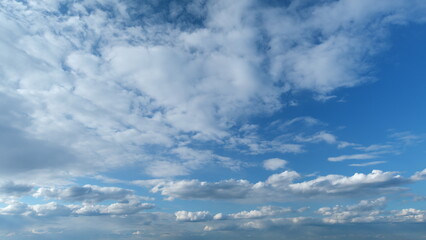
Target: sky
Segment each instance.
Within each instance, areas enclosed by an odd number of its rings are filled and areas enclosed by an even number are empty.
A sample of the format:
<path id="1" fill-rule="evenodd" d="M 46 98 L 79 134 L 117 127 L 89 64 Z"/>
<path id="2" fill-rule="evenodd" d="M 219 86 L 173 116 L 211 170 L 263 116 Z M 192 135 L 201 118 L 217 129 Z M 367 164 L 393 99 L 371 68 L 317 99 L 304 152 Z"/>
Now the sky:
<path id="1" fill-rule="evenodd" d="M 426 78 L 426 2 L 421 0 L 234 0 L 0 0 L 0 240 L 75 239 L 87 240 L 144 239 L 150 240 L 267 239 L 317 240 L 322 239 L 366 239 L 413 240 L 426 239 Z"/>

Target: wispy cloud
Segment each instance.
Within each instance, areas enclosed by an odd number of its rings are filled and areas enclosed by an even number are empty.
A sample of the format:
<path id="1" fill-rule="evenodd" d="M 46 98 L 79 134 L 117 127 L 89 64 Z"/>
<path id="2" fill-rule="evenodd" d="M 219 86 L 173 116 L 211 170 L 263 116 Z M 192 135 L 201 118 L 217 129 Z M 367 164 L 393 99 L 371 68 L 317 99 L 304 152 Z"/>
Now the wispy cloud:
<path id="1" fill-rule="evenodd" d="M 379 157 L 373 153 L 371 154 L 359 154 L 347 155 L 343 155 L 335 157 L 330 157 L 329 156 L 328 161 L 334 162 L 338 162 L 348 160 L 356 160 L 373 159 Z"/>
<path id="2" fill-rule="evenodd" d="M 361 167 L 368 166 L 376 165 L 386 163 L 386 161 L 371 161 L 373 162 L 362 163 L 358 163 L 350 164 L 349 166 Z"/>

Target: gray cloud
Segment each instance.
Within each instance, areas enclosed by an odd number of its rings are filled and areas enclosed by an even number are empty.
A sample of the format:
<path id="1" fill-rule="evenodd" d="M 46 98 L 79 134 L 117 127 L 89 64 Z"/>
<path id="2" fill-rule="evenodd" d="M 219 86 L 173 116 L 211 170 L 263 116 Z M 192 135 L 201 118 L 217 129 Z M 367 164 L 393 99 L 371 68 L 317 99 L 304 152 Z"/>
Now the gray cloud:
<path id="1" fill-rule="evenodd" d="M 66 188 L 44 187 L 39 188 L 33 195 L 35 197 L 39 197 L 47 199 L 56 199 L 69 202 L 100 202 L 108 200 L 126 200 L 131 199 L 136 197 L 133 190 L 131 190 L 115 187 L 102 187 L 94 185 L 85 185 L 83 186 L 74 186 Z"/>
<path id="2" fill-rule="evenodd" d="M 17 197 L 25 195 L 29 195 L 33 190 L 34 186 L 27 184 L 17 184 L 13 182 L 9 181 L 11 182 L 7 182 L 0 184 L 0 194 L 2 195 L 13 196 L 17 196 Z"/>

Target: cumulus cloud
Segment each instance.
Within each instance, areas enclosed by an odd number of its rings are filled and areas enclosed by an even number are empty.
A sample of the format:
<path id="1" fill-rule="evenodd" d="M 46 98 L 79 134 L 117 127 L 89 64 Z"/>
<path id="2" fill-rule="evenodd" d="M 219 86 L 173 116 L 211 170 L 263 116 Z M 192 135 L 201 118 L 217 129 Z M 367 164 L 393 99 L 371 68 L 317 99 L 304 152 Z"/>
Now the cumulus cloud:
<path id="1" fill-rule="evenodd" d="M 189 221 L 191 222 L 204 221 L 212 219 L 212 217 L 209 212 L 205 211 L 192 212 L 184 211 L 177 211 L 175 214 L 177 222 L 178 221 Z"/>
<path id="2" fill-rule="evenodd" d="M 284 214 L 289 213 L 293 211 L 291 208 L 285 208 L 273 206 L 262 206 L 257 210 L 243 211 L 236 213 L 227 214 L 219 213 L 214 215 L 213 219 L 216 220 L 220 220 L 239 219 L 255 219 L 259 218 L 270 217 Z"/>
<path id="3" fill-rule="evenodd" d="M 136 201 L 124 203 L 114 203 L 107 205 L 99 205 L 87 203 L 83 203 L 83 205 L 62 205 L 55 202 L 51 202 L 44 204 L 27 205 L 29 204 L 16 201 L 8 202 L 7 206 L 0 208 L 0 215 L 18 215 L 40 217 L 49 217 L 72 216 L 97 216 L 102 215 L 119 216 L 136 214 L 144 210 L 151 209 L 155 206 L 150 203 L 141 203 Z"/>
<path id="4" fill-rule="evenodd" d="M 386 202 L 386 197 L 382 197 L 375 200 L 370 201 L 364 200 L 360 201 L 358 204 L 346 206 L 340 206 L 338 205 L 332 208 L 328 207 L 324 207 L 317 210 L 317 213 L 326 217 L 322 219 L 326 223 L 337 223 L 360 222 L 374 222 L 385 219 L 382 215 Z"/>
<path id="5" fill-rule="evenodd" d="M 426 169 L 423 170 L 418 172 L 417 172 L 412 176 L 411 177 L 411 178 L 413 181 L 424 180 L 426 179 Z"/>
<path id="6" fill-rule="evenodd" d="M 396 172 L 385 172 L 378 170 L 374 170 L 369 174 L 360 173 L 356 173 L 352 176 L 332 175 L 319 176 L 312 180 L 302 181 L 294 181 L 301 178 L 300 174 L 294 171 L 285 171 L 281 173 L 272 175 L 265 180 L 255 183 L 251 183 L 246 180 L 233 180 L 233 179 L 216 182 L 205 182 L 197 180 L 163 181 L 159 180 L 149 184 L 145 182 L 134 182 L 143 186 L 151 186 L 151 191 L 155 193 L 160 193 L 170 199 L 178 198 L 183 199 L 212 199 L 233 200 L 251 202 L 267 201 L 278 202 L 284 202 L 293 201 L 301 198 L 305 199 L 310 198 L 323 198 L 372 195 L 379 193 L 384 194 L 403 190 L 402 186 L 410 183 L 414 181 L 422 180 L 420 171 L 409 178 L 404 178 Z"/>
<path id="7" fill-rule="evenodd" d="M 284 168 L 284 167 L 287 163 L 287 161 L 282 159 L 276 158 L 271 158 L 273 159 L 268 159 L 263 161 L 263 167 L 267 170 L 276 170 L 280 168 Z"/>

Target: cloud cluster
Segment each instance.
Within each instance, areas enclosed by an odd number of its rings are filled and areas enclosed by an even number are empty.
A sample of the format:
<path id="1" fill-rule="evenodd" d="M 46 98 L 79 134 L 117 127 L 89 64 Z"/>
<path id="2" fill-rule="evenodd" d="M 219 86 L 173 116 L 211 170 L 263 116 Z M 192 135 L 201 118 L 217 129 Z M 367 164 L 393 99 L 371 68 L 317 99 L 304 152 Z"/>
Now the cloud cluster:
<path id="1" fill-rule="evenodd" d="M 336 224 L 343 225 L 348 224 L 377 223 L 418 222 L 425 222 L 425 211 L 416 209 L 386 210 L 387 199 L 383 197 L 371 200 L 362 200 L 356 204 L 343 206 L 339 205 L 332 207 L 322 207 L 315 211 L 316 216 L 307 217 L 298 215 L 294 217 L 294 214 L 301 211 L 295 211 L 289 208 L 266 206 L 262 207 L 258 210 L 245 211 L 229 214 L 218 213 L 212 217 L 211 213 L 205 212 L 192 212 L 180 211 L 176 213 L 176 221 L 184 221 L 180 217 L 181 213 L 185 213 L 186 216 L 201 216 L 196 221 L 209 222 L 204 227 L 204 231 L 225 231 L 248 230 L 255 230 L 259 231 L 268 230 L 272 230 L 289 226 L 296 227 L 301 225 L 304 229 L 311 224 L 318 226 L 332 224 Z M 221 220 L 229 220 L 227 221 L 219 221 Z"/>
<path id="2" fill-rule="evenodd" d="M 41 187 L 37 188 L 33 186 L 23 185 L 11 183 L 7 183 L 0 188 L 3 194 L 10 194 L 2 201 L 7 205 L 0 209 L 0 215 L 46 216 L 50 217 L 57 216 L 84 216 L 111 215 L 129 215 L 139 213 L 140 211 L 153 208 L 155 204 L 140 202 L 144 200 L 152 200 L 150 198 L 139 196 L 132 190 L 115 187 L 102 187 L 94 185 L 74 186 L 61 188 L 53 187 Z M 56 200 L 57 202 L 51 202 L 43 204 L 35 204 L 31 205 L 18 201 L 17 197 L 31 196 L 35 198 L 42 198 L 46 200 Z M 65 205 L 58 203 L 59 202 L 66 202 L 71 204 Z M 100 202 L 115 201 L 109 204 L 102 203 Z M 14 195 L 16 198 L 9 198 Z"/>
<path id="3" fill-rule="evenodd" d="M 296 211 L 290 208 L 267 206 L 260 207 L 259 210 L 242 211 L 242 212 L 228 214 L 218 213 L 213 216 L 207 211 L 194 212 L 180 211 L 175 213 L 177 221 L 208 222 L 208 225 L 204 226 L 204 231 L 224 231 L 247 230 L 255 230 L 259 231 L 266 230 L 271 230 L 288 226 L 298 227 L 299 226 L 306 227 L 313 223 L 318 226 L 331 224 L 336 225 L 371 223 L 392 223 L 403 222 L 407 223 L 416 222 L 425 222 L 425 211 L 416 209 L 386 210 L 387 199 L 383 197 L 371 200 L 362 200 L 356 204 L 343 206 L 339 205 L 332 207 L 322 207 L 315 211 L 313 216 L 307 217 L 300 214 L 300 210 Z"/>
<path id="4" fill-rule="evenodd" d="M 378 170 L 374 170 L 369 174 L 360 173 L 356 173 L 352 176 L 332 175 L 319 176 L 311 180 L 299 181 L 294 181 L 301 178 L 300 174 L 294 171 L 287 171 L 269 176 L 266 180 L 255 183 L 251 183 L 246 180 L 236 180 L 232 179 L 216 182 L 205 182 L 197 180 L 164 181 L 160 180 L 156 181 L 139 181 L 134 183 L 142 186 L 151 187 L 151 191 L 155 193 L 160 193 L 170 199 L 178 198 L 183 199 L 212 199 L 233 200 L 253 202 L 280 202 L 293 201 L 297 199 L 323 198 L 374 195 L 378 193 L 388 193 L 403 190 L 402 186 L 415 181 L 423 180 L 422 175 L 424 171 L 415 173 L 412 177 L 406 178 L 400 175 L 396 172 L 385 172 Z"/>
<path id="5" fill-rule="evenodd" d="M 382 197 L 375 200 L 369 201 L 364 200 L 355 205 L 347 206 L 340 206 L 338 205 L 332 208 L 328 207 L 324 207 L 317 210 L 317 213 L 324 216 L 323 221 L 326 223 L 337 223 L 360 222 L 375 222 L 385 219 L 382 215 L 386 202 L 386 198 Z"/>
<path id="6" fill-rule="evenodd" d="M 55 202 L 51 202 L 44 204 L 29 205 L 25 203 L 16 201 L 7 202 L 7 206 L 0 208 L 0 215 L 10 215 L 15 216 L 20 215 L 25 216 L 42 217 L 79 216 L 98 216 L 102 215 L 109 216 L 120 216 L 136 214 L 144 210 L 151 209 L 155 206 L 150 203 L 141 203 L 136 201 L 123 203 L 114 203 L 107 205 L 85 203 L 82 205 L 63 205 Z"/>
<path id="7" fill-rule="evenodd" d="M 133 190 L 131 190 L 115 187 L 102 187 L 94 185 L 85 185 L 83 186 L 74 186 L 66 188 L 44 187 L 38 188 L 36 192 L 32 195 L 35 197 L 39 197 L 47 199 L 55 199 L 64 201 L 69 202 L 101 202 L 107 200 L 120 200 L 127 199 L 136 197 Z"/>

